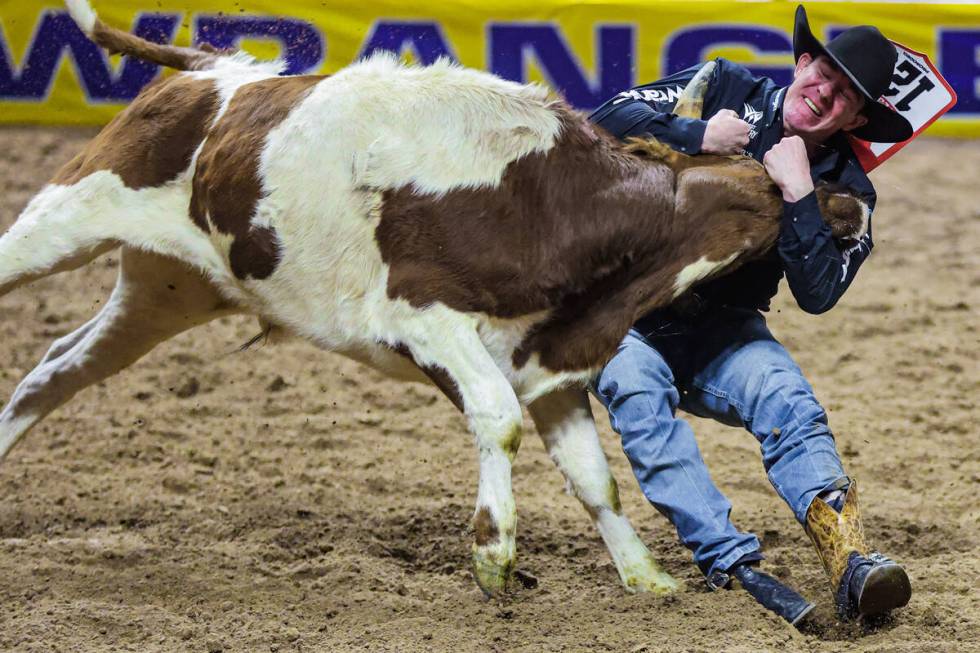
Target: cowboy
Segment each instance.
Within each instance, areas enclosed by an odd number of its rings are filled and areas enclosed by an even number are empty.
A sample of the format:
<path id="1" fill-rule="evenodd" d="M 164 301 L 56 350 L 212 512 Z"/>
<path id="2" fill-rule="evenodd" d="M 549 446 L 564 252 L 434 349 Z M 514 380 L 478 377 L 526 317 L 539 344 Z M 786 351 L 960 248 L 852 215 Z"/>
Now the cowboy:
<path id="1" fill-rule="evenodd" d="M 655 311 L 638 320 L 595 382 L 594 391 L 606 407 L 646 498 L 671 521 L 713 590 L 728 586 L 733 577 L 759 602 L 795 625 L 814 607 L 792 589 L 754 568 L 762 558 L 758 538 L 735 528 L 729 518 L 731 504 L 710 479 L 689 424 L 675 416 L 676 409 L 746 428 L 758 439 L 767 476 L 811 538 L 829 576 L 839 614 L 844 618 L 884 614 L 909 602 L 912 587 L 900 565 L 868 549 L 863 534 L 855 484 L 845 473 L 823 410 L 799 367 L 768 329 L 764 315 L 783 277 L 801 309 L 814 315 L 831 309 L 851 284 L 873 245 L 870 228 L 858 240 L 836 241 L 823 220 L 813 191 L 816 180 L 845 185 L 874 207 L 876 193 L 847 142 L 846 133 L 875 142 L 901 142 L 913 134 L 908 120 L 876 100 L 888 90 L 897 57 L 896 49 L 874 26 L 853 27 L 823 45 L 812 35 L 803 6 L 797 8 L 794 35 L 795 68 L 788 88 L 720 58 L 704 102 L 704 121 L 670 114 L 677 93 L 696 73 L 699 66 L 614 96 L 593 114 L 592 120 L 618 137 L 653 137 L 684 153 L 747 154 L 762 162 L 785 199 L 778 244 L 767 258 L 747 264 L 730 275 L 704 283 L 666 309 Z"/>

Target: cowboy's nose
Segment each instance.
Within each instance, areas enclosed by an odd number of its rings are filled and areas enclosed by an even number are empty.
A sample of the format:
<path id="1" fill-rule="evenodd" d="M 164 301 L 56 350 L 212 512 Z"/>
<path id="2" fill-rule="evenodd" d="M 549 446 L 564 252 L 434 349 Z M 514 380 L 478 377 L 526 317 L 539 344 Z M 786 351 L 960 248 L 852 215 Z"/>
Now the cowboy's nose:
<path id="1" fill-rule="evenodd" d="M 821 102 L 827 102 L 829 98 L 832 98 L 834 94 L 831 83 L 825 83 L 818 86 L 818 92 Z"/>

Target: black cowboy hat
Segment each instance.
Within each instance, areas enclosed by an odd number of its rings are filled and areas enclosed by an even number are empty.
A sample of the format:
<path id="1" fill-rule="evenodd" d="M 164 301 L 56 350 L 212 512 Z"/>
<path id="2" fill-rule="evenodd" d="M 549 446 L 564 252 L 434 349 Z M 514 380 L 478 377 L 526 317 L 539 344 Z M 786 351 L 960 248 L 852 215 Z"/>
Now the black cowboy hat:
<path id="1" fill-rule="evenodd" d="M 868 124 L 850 131 L 855 137 L 874 142 L 900 142 L 912 137 L 913 129 L 908 120 L 878 100 L 889 88 L 898 55 L 896 47 L 874 26 L 858 26 L 847 29 L 824 46 L 812 35 L 804 8 L 801 4 L 796 11 L 793 41 L 795 60 L 805 52 L 815 58 L 820 55 L 826 56 L 848 76 L 857 91 L 863 95 L 866 101 L 862 112 L 868 119 Z"/>

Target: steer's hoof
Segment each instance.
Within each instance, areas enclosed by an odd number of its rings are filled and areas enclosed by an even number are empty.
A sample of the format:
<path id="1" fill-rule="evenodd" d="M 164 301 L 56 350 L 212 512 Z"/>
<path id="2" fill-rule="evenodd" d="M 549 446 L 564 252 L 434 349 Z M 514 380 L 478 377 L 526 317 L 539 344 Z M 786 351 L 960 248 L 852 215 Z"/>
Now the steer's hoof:
<path id="1" fill-rule="evenodd" d="M 484 550 L 478 547 L 473 548 L 473 572 L 477 583 L 486 596 L 490 597 L 501 594 L 505 589 L 514 567 L 514 561 L 512 557 L 504 556 L 492 551 Z"/>
<path id="2" fill-rule="evenodd" d="M 627 591 L 631 593 L 643 592 L 658 595 L 666 595 L 675 592 L 681 588 L 682 584 L 664 571 L 658 570 L 644 575 L 630 575 L 623 578 L 623 583 Z"/>
<path id="3" fill-rule="evenodd" d="M 642 592 L 652 593 L 658 595 L 665 595 L 679 590 L 683 585 L 666 572 L 661 567 L 648 551 L 644 550 L 643 555 L 638 558 L 622 561 L 618 568 L 621 580 L 627 592 L 633 593 Z"/>

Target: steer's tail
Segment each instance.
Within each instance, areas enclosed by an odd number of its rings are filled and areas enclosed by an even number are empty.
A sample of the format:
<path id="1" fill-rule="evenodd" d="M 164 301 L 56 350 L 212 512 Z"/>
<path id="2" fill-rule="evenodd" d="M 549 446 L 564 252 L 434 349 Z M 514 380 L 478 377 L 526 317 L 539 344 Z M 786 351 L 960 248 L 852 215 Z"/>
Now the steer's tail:
<path id="1" fill-rule="evenodd" d="M 183 71 L 210 69 L 223 55 L 207 46 L 200 49 L 157 44 L 118 29 L 108 26 L 100 20 L 88 0 L 65 0 L 66 6 L 71 16 L 85 34 L 97 44 L 114 54 L 118 53 L 128 55 L 160 65 Z"/>

